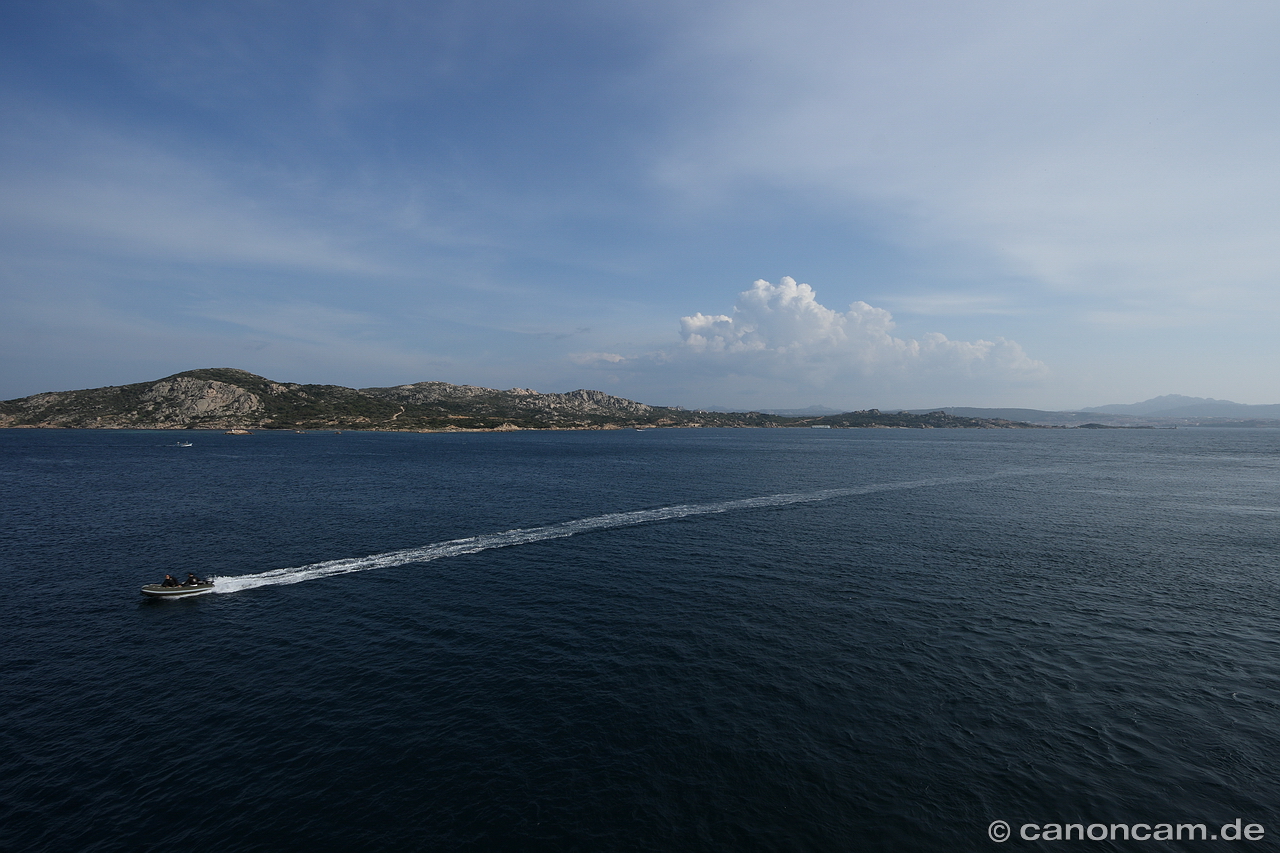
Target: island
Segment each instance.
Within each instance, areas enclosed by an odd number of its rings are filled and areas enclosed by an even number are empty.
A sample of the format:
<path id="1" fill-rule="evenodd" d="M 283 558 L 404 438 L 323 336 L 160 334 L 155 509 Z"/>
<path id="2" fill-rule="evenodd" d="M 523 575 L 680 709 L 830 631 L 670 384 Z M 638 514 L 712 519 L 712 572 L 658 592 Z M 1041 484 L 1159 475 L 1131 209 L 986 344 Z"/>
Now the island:
<path id="1" fill-rule="evenodd" d="M 252 430 L 371 430 L 412 432 L 547 429 L 622 429 L 672 427 L 797 427 L 962 429 L 985 428 L 1046 428 L 1038 425 L 996 418 L 962 417 L 938 411 L 925 413 L 883 412 L 876 409 L 810 417 L 792 417 L 756 412 L 715 412 L 652 406 L 586 388 L 565 393 L 543 393 L 521 388 L 502 390 L 432 381 L 397 386 L 356 389 L 333 385 L 281 383 L 235 368 L 208 368 L 182 372 L 155 381 L 66 392 L 51 392 L 0 402 L 0 428 L 161 429 L 212 429 L 245 433 Z"/>

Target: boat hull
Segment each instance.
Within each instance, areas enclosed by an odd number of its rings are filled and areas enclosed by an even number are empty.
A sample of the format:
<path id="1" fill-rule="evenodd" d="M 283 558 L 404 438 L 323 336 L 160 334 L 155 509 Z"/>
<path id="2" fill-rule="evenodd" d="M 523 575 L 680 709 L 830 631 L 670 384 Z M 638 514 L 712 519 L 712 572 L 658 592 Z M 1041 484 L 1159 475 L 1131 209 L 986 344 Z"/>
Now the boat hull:
<path id="1" fill-rule="evenodd" d="M 144 585 L 141 589 L 141 593 L 145 596 L 159 598 L 167 598 L 191 596 L 206 593 L 213 590 L 214 584 L 209 582 L 188 586 L 175 586 L 167 587 L 160 584 L 152 584 Z"/>

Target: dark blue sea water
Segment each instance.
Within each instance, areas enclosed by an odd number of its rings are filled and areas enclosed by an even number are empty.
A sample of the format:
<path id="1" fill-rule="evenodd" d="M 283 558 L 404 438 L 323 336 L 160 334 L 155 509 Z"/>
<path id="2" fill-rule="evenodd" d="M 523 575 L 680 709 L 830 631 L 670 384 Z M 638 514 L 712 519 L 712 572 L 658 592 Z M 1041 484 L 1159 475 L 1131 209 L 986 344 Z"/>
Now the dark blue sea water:
<path id="1" fill-rule="evenodd" d="M 175 448 L 176 433 L 0 430 L 0 849 L 18 851 L 762 851 L 1273 848 L 1280 837 L 1280 536 L 1280 430 L 1090 431 L 696 430 L 436 435 L 183 433 L 195 446 Z M 1022 841 L 1022 825 L 1205 824 L 1212 833 L 1237 819 L 1264 828 L 1263 842 Z M 143 600 L 138 587 L 173 571 L 219 576 L 218 593 L 177 601 Z M 1012 824 L 1013 840 L 992 843 L 987 827 L 998 818 Z"/>

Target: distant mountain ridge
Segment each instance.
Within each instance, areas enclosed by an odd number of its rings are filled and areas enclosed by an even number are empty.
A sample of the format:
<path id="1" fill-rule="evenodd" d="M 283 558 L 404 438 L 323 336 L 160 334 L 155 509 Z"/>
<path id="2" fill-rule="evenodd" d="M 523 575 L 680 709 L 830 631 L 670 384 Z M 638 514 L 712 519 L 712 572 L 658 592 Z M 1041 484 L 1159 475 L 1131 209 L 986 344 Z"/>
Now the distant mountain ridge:
<path id="1" fill-rule="evenodd" d="M 658 426 L 956 428 L 1015 428 L 1031 426 L 987 418 L 966 418 L 935 412 L 919 415 L 867 411 L 807 417 L 789 417 L 758 412 L 722 413 L 653 406 L 588 389 L 546 394 L 523 388 L 504 390 L 436 382 L 356 389 L 332 385 L 281 383 L 232 367 L 190 370 L 150 382 L 64 392 L 49 392 L 0 403 L 0 427 L 135 429 L 368 429 L 410 431 L 549 429 L 611 429 Z"/>
<path id="2" fill-rule="evenodd" d="M 1280 405 L 1250 405 L 1221 400 L 1173 395 L 1165 395 L 1134 404 L 1117 404 L 1066 411 L 1051 411 L 1017 408 L 940 407 L 943 412 L 962 417 L 1001 418 L 1045 425 L 1066 426 L 1080 426 L 1090 422 L 1113 426 L 1245 426 L 1280 427 Z"/>
<path id="3" fill-rule="evenodd" d="M 1213 404 L 1225 404 L 1231 406 L 1241 405 L 1229 401 L 1172 394 L 1155 397 L 1135 404 L 1112 404 L 1101 406 L 1083 408 L 1079 411 L 1089 412 L 1093 411 L 1120 414 L 1151 414 L 1191 406 Z"/>
<path id="4" fill-rule="evenodd" d="M 1165 395 L 1134 404 L 1116 404 L 1082 409 L 1083 412 L 1098 412 L 1110 414 L 1145 415 L 1161 415 L 1167 417 L 1226 417 L 1249 418 L 1280 418 L 1280 404 L 1264 405 L 1250 405 L 1209 398 L 1188 397 L 1180 395 Z"/>

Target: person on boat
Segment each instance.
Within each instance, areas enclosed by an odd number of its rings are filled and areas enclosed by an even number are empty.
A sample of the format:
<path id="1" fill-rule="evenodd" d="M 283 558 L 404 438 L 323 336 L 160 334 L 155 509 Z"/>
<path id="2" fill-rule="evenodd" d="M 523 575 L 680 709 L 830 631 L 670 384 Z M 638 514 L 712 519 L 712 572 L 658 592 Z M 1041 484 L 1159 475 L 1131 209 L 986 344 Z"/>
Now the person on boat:
<path id="1" fill-rule="evenodd" d="M 193 586 L 201 584 L 202 582 L 195 574 L 189 572 L 186 580 L 183 585 L 188 586 Z"/>
<path id="2" fill-rule="evenodd" d="M 164 580 L 161 585 L 164 587 L 176 587 L 180 585 L 178 581 L 170 574 L 166 574 Z"/>

